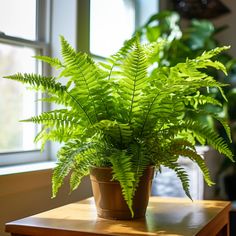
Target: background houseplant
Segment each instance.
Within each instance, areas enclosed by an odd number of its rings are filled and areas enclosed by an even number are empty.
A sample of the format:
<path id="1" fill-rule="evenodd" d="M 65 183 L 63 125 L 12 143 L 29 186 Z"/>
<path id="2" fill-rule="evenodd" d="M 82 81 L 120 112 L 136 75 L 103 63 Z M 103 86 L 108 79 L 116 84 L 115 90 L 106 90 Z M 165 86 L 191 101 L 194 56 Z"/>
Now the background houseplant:
<path id="1" fill-rule="evenodd" d="M 201 20 L 193 19 L 183 23 L 179 14 L 173 11 L 162 11 L 150 17 L 150 18 L 144 26 L 139 29 L 139 32 L 146 41 L 153 42 L 164 40 L 166 42 L 160 51 L 155 56 L 154 61 L 161 66 L 173 66 L 178 63 L 183 62 L 188 58 L 192 59 L 200 55 L 205 51 L 210 50 L 220 45 L 220 43 L 217 39 L 217 34 L 225 30 L 228 26 L 215 27 L 213 23 L 209 20 Z M 225 101 L 218 90 L 214 88 L 209 89 L 209 95 L 219 100 L 224 105 L 221 107 L 217 107 L 210 104 L 202 104 L 201 109 L 211 112 L 219 112 L 221 117 L 225 118 L 230 126 L 233 133 L 232 138 L 231 148 L 235 154 L 236 142 L 235 132 L 236 102 L 236 61 L 227 51 L 217 55 L 215 59 L 224 64 L 228 72 L 227 76 L 219 71 L 208 68 L 207 73 L 213 76 L 217 81 L 229 84 L 230 85 L 222 88 L 228 101 L 228 102 Z M 223 163 L 218 167 L 214 166 L 214 169 L 219 168 L 216 178 L 217 183 L 216 187 L 216 194 L 218 195 L 221 188 L 220 183 L 221 175 L 224 175 L 227 171 L 231 170 L 232 179 L 231 183 L 234 183 L 236 178 L 236 170 L 235 163 L 233 163 L 227 158 L 222 157 Z M 226 133 L 220 124 L 206 113 L 207 114 L 202 113 L 201 115 L 198 115 L 198 119 L 206 123 L 213 128 L 227 141 Z M 235 189 L 234 185 L 230 184 L 226 189 Z M 236 193 L 234 197 L 236 200 Z"/>
<path id="2" fill-rule="evenodd" d="M 150 17 L 146 24 L 142 27 L 138 31 L 144 40 L 146 40 L 150 43 L 158 41 L 166 41 L 161 50 L 157 52 L 152 62 L 158 63 L 159 66 L 173 66 L 186 60 L 186 58 L 192 59 L 200 55 L 204 52 L 215 48 L 221 46 L 216 37 L 219 32 L 221 32 L 227 28 L 227 26 L 215 27 L 211 21 L 207 20 L 201 20 L 193 19 L 186 24 L 181 25 L 181 17 L 177 12 L 171 11 L 162 11 Z M 215 112 L 221 112 L 221 116 L 227 119 L 229 123 L 234 123 L 236 115 L 236 91 L 235 87 L 236 81 L 236 61 L 228 52 L 222 52 L 214 58 L 224 64 L 228 73 L 227 75 L 215 70 L 208 68 L 207 73 L 213 76 L 218 81 L 229 85 L 222 88 L 228 101 L 225 101 L 218 90 L 214 88 L 210 88 L 208 91 L 213 98 L 217 98 L 223 105 L 223 107 L 216 107 L 209 104 L 203 104 L 202 109 Z M 225 135 L 224 131 L 218 127 L 216 123 L 213 123 L 209 116 L 198 117 L 208 123 L 208 125 L 216 126 L 218 132 L 219 132 L 223 138 Z"/>
<path id="3" fill-rule="evenodd" d="M 194 145 L 196 139 L 203 144 L 206 142 L 231 159 L 232 154 L 224 140 L 212 129 L 197 121 L 194 116 L 189 116 L 188 113 L 197 114 L 203 112 L 199 106 L 208 103 L 220 107 L 220 102 L 210 96 L 202 94 L 200 90 L 213 87 L 219 89 L 224 97 L 221 84 L 205 73 L 204 68 L 211 67 L 225 72 L 225 67 L 219 62 L 210 59 L 227 48 L 226 47 L 214 49 L 192 60 L 188 60 L 173 67 L 159 67 L 149 73 L 150 67 L 156 54 L 162 45 L 157 43 L 141 45 L 138 37 L 133 38 L 125 43 L 118 53 L 108 58 L 108 62 L 96 64 L 89 55 L 74 50 L 62 36 L 61 38 L 62 54 L 63 60 L 42 56 L 36 57 L 61 70 L 58 78 L 29 74 L 17 74 L 5 77 L 30 85 L 32 89 L 47 92 L 49 96 L 43 99 L 46 102 L 51 102 L 64 105 L 65 108 L 43 113 L 26 121 L 43 124 L 43 128 L 36 138 L 36 141 L 42 140 L 42 147 L 47 140 L 63 142 L 64 146 L 58 151 L 58 163 L 53 175 L 53 196 L 55 196 L 65 177 L 72 171 L 70 182 L 71 190 L 77 189 L 82 177 L 88 174 L 90 169 L 95 166 L 102 167 L 112 167 L 113 178 L 120 182 L 124 198 L 133 216 L 133 199 L 141 177 L 148 166 L 153 165 L 158 169 L 162 165 L 173 169 L 181 181 L 186 194 L 191 198 L 189 191 L 189 181 L 186 172 L 177 162 L 180 155 L 187 157 L 198 164 L 201 169 L 208 184 L 212 184 L 208 170 L 201 156 L 197 154 Z M 230 140 L 230 131 L 224 120 L 216 114 L 208 113 L 222 124 Z M 57 79 L 62 77 L 68 78 L 64 86 Z"/>

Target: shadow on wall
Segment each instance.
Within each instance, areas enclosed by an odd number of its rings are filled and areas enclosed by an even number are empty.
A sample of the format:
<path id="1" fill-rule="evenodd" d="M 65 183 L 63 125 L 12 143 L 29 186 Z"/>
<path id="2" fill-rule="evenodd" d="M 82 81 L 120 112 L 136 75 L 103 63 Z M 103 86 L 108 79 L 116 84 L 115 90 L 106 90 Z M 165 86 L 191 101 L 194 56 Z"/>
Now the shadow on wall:
<path id="1" fill-rule="evenodd" d="M 5 223 L 11 221 L 35 214 L 63 205 L 83 199 L 92 196 L 90 181 L 88 177 L 84 178 L 79 188 L 71 194 L 69 196 L 69 184 L 67 183 L 63 186 L 56 199 L 51 199 L 51 178 L 52 170 L 45 170 L 41 171 L 31 172 L 26 173 L 16 174 L 10 175 L 0 176 L 0 184 L 1 188 L 0 197 L 0 235 L 3 236 L 10 234 L 4 233 L 5 229 Z"/>

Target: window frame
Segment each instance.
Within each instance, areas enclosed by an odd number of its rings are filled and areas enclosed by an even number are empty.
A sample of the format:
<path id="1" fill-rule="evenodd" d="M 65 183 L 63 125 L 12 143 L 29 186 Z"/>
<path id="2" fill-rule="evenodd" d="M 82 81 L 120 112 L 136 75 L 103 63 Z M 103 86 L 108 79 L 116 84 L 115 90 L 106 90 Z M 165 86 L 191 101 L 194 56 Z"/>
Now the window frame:
<path id="1" fill-rule="evenodd" d="M 36 53 L 42 55 L 49 55 L 50 32 L 51 24 L 51 0 L 36 0 L 36 40 L 30 40 L 20 37 L 11 36 L 0 32 L 0 43 L 4 44 L 9 45 L 32 48 L 32 49 L 36 50 Z M 0 154 L 0 167 L 18 164 L 22 164 L 38 162 L 49 161 L 48 155 L 49 157 L 50 144 L 46 144 L 45 149 L 42 153 L 40 149 L 16 151 L 2 152 Z M 41 103 L 35 103 L 35 109 L 39 111 L 39 110 L 44 112 L 49 110 L 49 105 L 45 103 L 39 102 Z M 40 66 L 41 71 L 43 75 L 49 75 L 49 67 L 43 63 L 38 63 L 37 66 Z M 44 94 L 40 94 L 40 96 L 44 97 Z"/>
<path id="2" fill-rule="evenodd" d="M 36 39 L 35 41 L 11 36 L 0 33 L 0 43 L 4 43 L 19 46 L 27 46 L 40 51 L 42 55 L 49 55 L 58 56 L 55 50 L 59 50 L 57 43 L 58 38 L 55 34 L 62 31 L 62 32 L 69 33 L 65 30 L 59 30 L 55 25 L 55 21 L 60 22 L 61 18 L 58 20 L 58 4 L 63 6 L 62 2 L 58 2 L 57 7 L 54 1 L 50 0 L 36 0 L 37 8 Z M 90 43 L 90 38 L 89 34 L 90 28 L 90 0 L 82 0 L 78 1 L 74 0 L 69 4 L 74 6 L 76 10 L 75 23 L 75 35 L 72 35 L 71 41 L 75 40 L 75 49 L 89 53 L 90 53 L 89 47 Z M 24 164 L 38 162 L 55 160 L 56 151 L 58 150 L 58 146 L 49 142 L 48 142 L 43 153 L 38 150 L 33 150 L 25 151 L 0 153 L 0 166 L 7 166 L 17 164 Z M 135 25 L 136 29 L 146 21 L 145 17 L 152 14 L 148 11 L 146 12 L 141 9 L 144 5 L 146 0 L 133 0 L 135 3 Z M 45 75 L 49 75 L 51 71 L 48 65 L 42 62 L 42 73 Z M 50 110 L 50 105 L 43 102 L 42 111 L 46 111 Z M 158 0 L 149 0 L 156 4 L 156 8 L 152 9 L 153 13 L 158 10 Z M 105 59 L 97 55 L 91 55 L 95 58 L 100 59 Z M 48 158 L 48 156 L 52 156 L 52 158 Z"/>
<path id="3" fill-rule="evenodd" d="M 90 0 L 81 0 L 77 2 L 77 25 L 78 23 L 76 39 L 77 39 L 77 44 L 76 46 L 77 50 L 80 50 L 90 54 L 91 55 L 95 58 L 99 60 L 99 59 L 103 60 L 105 57 L 91 53 L 90 48 Z M 144 25 L 151 15 L 159 11 L 160 7 L 160 1 L 158 0 L 148 0 L 150 1 L 142 0 L 132 0 L 133 2 L 135 14 L 135 29 L 137 29 L 141 26 Z"/>

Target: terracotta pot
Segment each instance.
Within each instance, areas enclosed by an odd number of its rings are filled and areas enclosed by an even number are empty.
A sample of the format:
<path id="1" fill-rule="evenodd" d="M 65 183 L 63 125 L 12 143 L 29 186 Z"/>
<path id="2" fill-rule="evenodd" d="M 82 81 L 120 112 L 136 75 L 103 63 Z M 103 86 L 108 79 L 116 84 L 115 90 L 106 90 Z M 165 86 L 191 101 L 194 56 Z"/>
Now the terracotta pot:
<path id="1" fill-rule="evenodd" d="M 128 207 L 124 199 L 121 191 L 121 187 L 118 181 L 112 181 L 112 168 L 99 168 L 95 167 L 90 170 L 90 176 L 95 203 L 97 208 L 97 212 L 98 216 L 103 218 L 110 219 L 118 219 L 122 220 L 133 219 L 130 212 Z M 136 191 L 133 201 L 134 218 L 141 218 L 145 216 L 146 210 L 148 204 L 149 198 L 151 191 L 151 186 L 154 173 L 154 167 L 150 166 L 145 170 L 143 175 L 140 180 L 139 185 Z"/>

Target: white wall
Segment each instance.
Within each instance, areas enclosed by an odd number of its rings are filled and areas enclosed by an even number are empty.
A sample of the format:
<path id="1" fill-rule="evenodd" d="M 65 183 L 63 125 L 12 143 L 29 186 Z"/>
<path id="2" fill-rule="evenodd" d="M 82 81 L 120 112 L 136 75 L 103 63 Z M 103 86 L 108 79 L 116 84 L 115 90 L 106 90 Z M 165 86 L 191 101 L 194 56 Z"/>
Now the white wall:
<path id="1" fill-rule="evenodd" d="M 80 186 L 78 190 L 76 190 L 69 196 L 69 184 L 68 179 L 65 183 L 63 187 L 59 192 L 58 196 L 54 199 L 51 199 L 51 180 L 52 170 L 48 169 L 49 170 L 34 171 L 22 173 L 15 174 L 11 174 L 0 176 L 0 236 L 9 235 L 4 233 L 5 223 L 45 211 L 68 203 L 77 201 L 91 196 L 90 187 L 90 182 L 89 178 L 85 178 Z"/>

